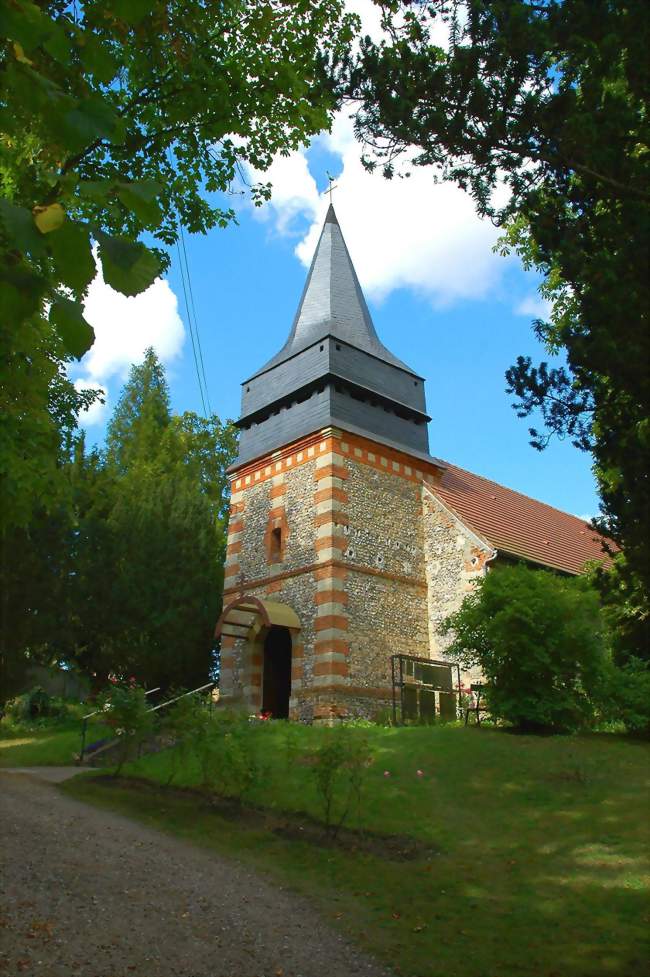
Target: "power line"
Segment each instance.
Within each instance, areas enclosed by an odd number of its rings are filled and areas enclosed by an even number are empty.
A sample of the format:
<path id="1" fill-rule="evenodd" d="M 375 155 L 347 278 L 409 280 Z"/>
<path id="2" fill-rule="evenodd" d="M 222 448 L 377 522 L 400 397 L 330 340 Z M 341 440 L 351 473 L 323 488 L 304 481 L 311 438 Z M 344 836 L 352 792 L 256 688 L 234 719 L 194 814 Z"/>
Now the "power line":
<path id="1" fill-rule="evenodd" d="M 198 382 L 201 401 L 204 415 L 207 416 L 206 405 L 197 355 L 194 335 L 194 331 L 188 298 L 188 293 L 185 279 L 185 275 L 180 247 L 177 239 L 177 248 L 186 312 L 190 334 L 195 368 Z"/>
<path id="2" fill-rule="evenodd" d="M 186 313 L 190 334 L 194 363 L 204 417 L 212 417 L 212 412 L 208 392 L 208 386 L 205 372 L 198 325 L 191 283 L 190 271 L 181 219 L 177 223 L 182 249 L 182 253 L 178 238 L 176 242 Z M 175 173 L 170 148 L 167 153 L 170 169 Z M 188 290 L 190 298 L 188 302 Z"/>
<path id="3" fill-rule="evenodd" d="M 182 225 L 180 225 L 180 235 L 185 262 L 190 301 L 194 320 L 194 328 L 196 336 L 196 343 L 198 348 L 201 372 L 209 414 L 208 416 L 212 416 L 211 406 L 209 396 L 207 379 L 205 371 L 199 328 L 196 312 L 191 281 L 190 268 L 186 250 L 184 234 Z"/>

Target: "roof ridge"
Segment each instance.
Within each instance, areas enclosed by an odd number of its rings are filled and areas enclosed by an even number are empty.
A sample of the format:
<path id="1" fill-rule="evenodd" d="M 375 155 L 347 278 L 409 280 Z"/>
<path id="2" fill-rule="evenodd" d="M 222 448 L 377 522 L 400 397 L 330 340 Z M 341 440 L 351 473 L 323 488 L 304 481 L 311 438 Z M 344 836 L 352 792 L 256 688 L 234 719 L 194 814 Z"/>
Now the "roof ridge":
<path id="1" fill-rule="evenodd" d="M 460 472 L 471 476 L 496 487 L 534 503 L 538 505 L 542 505 L 562 515 L 576 520 L 601 535 L 590 523 L 578 516 L 560 509 L 548 503 L 519 491 L 511 488 L 485 476 L 482 476 L 447 461 L 443 461 L 448 467 L 448 471 Z"/>

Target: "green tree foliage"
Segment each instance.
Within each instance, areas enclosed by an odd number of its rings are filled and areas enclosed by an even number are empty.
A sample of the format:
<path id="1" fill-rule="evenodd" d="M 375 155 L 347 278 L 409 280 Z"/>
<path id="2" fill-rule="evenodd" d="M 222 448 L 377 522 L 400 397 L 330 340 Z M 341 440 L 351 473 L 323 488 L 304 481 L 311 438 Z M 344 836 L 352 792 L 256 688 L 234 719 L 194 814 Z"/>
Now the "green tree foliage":
<path id="1" fill-rule="evenodd" d="M 16 687 L 27 655 L 37 661 L 73 663 L 102 687 L 111 672 L 121 678 L 133 676 L 148 687 L 195 687 L 207 681 L 213 662 L 213 629 L 220 610 L 228 498 L 226 470 L 235 457 L 236 439 L 234 428 L 215 417 L 206 420 L 191 414 L 172 416 L 164 370 L 151 349 L 142 364 L 133 367 L 109 427 L 107 452 L 86 451 L 83 438 L 78 439 L 63 469 L 71 502 L 50 513 L 40 512 L 28 529 L 10 532 L 2 572 L 2 588 L 7 610 L 3 623 L 4 670 L 1 683 L 6 697 Z"/>
<path id="2" fill-rule="evenodd" d="M 352 21 L 343 15 L 341 0 L 229 0 L 225 2 L 92 0 L 84 5 L 5 0 L 0 8 L 3 44 L 2 153 L 3 296 L 18 318 L 38 311 L 41 298 L 51 299 L 50 318 L 72 356 L 84 351 L 93 339 L 77 302 L 96 272 L 90 238 L 97 242 L 106 283 L 128 295 L 145 289 L 159 272 L 165 255 L 135 241 L 143 230 L 165 245 L 176 241 L 178 219 L 194 233 L 227 223 L 235 215 L 205 193 L 229 189 L 242 160 L 266 169 L 276 153 L 290 150 L 327 125 L 332 102 L 324 66 L 341 55 L 350 41 Z M 269 192 L 265 185 L 251 188 L 255 200 Z"/>
<path id="3" fill-rule="evenodd" d="M 376 43 L 364 41 L 348 90 L 361 100 L 356 129 L 367 148 L 366 163 L 392 177 L 400 154 L 407 150 L 416 164 L 435 164 L 439 173 L 472 193 L 479 211 L 505 228 L 503 251 L 513 249 L 543 274 L 542 292 L 554 305 L 549 321 L 536 321 L 535 331 L 551 354 L 565 353 L 567 366 L 550 367 L 522 357 L 507 373 L 508 390 L 516 397 L 515 407 L 522 418 L 540 411 L 546 431 L 531 430 L 533 446 L 543 448 L 551 435 L 567 436 L 594 455 L 604 514 L 598 526 L 626 551 L 626 559 L 617 558 L 616 581 L 601 573 L 600 588 L 607 599 L 630 595 L 630 603 L 620 613 L 620 645 L 648 656 L 650 571 L 646 542 L 650 535 L 647 468 L 650 425 L 648 250 L 650 220 L 648 112 L 650 19 L 646 0 L 432 0 L 426 2 L 381 1 L 387 37 Z M 435 27 L 449 31 L 449 48 L 437 46 Z M 508 191 L 494 194 L 501 182 Z"/>
<path id="4" fill-rule="evenodd" d="M 118 776 L 126 761 L 134 757 L 142 745 L 154 731 L 154 715 L 148 702 L 145 689 L 132 680 L 128 682 L 116 682 L 109 687 L 108 691 L 101 696 L 99 704 L 104 713 L 102 717 L 107 725 L 111 727 L 118 739 L 117 762 L 114 775 Z"/>
<path id="5" fill-rule="evenodd" d="M 629 734 L 650 739 L 650 664 L 646 661 L 632 657 L 622 667 L 617 667 L 614 663 L 610 663 L 604 674 L 600 698 L 600 715 L 604 721 L 624 725 Z"/>
<path id="6" fill-rule="evenodd" d="M 163 249 L 176 241 L 179 222 L 196 233 L 227 224 L 235 215 L 217 192 L 230 190 L 243 161 L 263 171 L 277 153 L 285 153 L 328 125 L 333 99 L 325 68 L 339 59 L 349 43 L 355 20 L 342 12 L 343 0 L 182 0 L 90 0 L 83 2 L 0 0 L 0 302 L 0 378 L 4 425 L 0 428 L 2 519 L 6 525 L 25 526 L 38 507 L 56 505 L 62 486 L 56 461 L 58 415 L 85 405 L 65 376 L 64 362 L 81 356 L 93 343 L 93 333 L 83 314 L 83 300 L 100 258 L 105 282 L 127 296 L 142 292 L 165 268 L 169 254 Z M 249 188 L 256 204 L 270 194 L 268 184 Z M 137 239 L 146 232 L 150 248 Z"/>
<path id="7" fill-rule="evenodd" d="M 152 349 L 148 351 L 142 364 L 134 366 L 109 426 L 106 459 L 102 473 L 107 489 L 108 508 L 101 512 L 99 528 L 95 524 L 96 511 L 91 526 L 109 535 L 110 587 L 109 605 L 118 623 L 111 628 L 100 613 L 101 631 L 97 630 L 104 666 L 153 685 L 193 687 L 207 681 L 212 663 L 212 634 L 219 611 L 225 548 L 226 481 L 225 470 L 233 461 L 236 441 L 233 429 L 215 418 L 206 421 L 192 414 L 172 418 L 169 408 L 169 397 L 164 371 Z M 94 590 L 94 575 L 104 554 L 93 545 L 84 582 L 90 597 Z"/>
<path id="8" fill-rule="evenodd" d="M 441 634 L 452 634 L 452 643 L 446 652 L 465 668 L 480 667 L 487 683 L 487 702 L 493 716 L 506 721 L 523 730 L 570 730 L 578 728 L 592 719 L 607 659 L 606 633 L 597 594 L 584 577 L 568 578 L 519 565 L 494 569 L 466 596 L 460 609 L 448 617 L 440 626 Z"/>
<path id="9" fill-rule="evenodd" d="M 26 527 L 34 515 L 45 505 L 54 510 L 68 499 L 66 481 L 61 476 L 61 463 L 65 458 L 79 411 L 90 405 L 97 395 L 92 391 L 77 391 L 66 375 L 65 367 L 68 356 L 46 320 L 36 317 L 21 323 L 12 318 L 9 306 L 4 303 L 0 284 L 0 461 L 0 545 L 7 546 L 1 538 L 15 527 Z"/>
<path id="10" fill-rule="evenodd" d="M 124 388 L 108 427 L 107 438 L 107 455 L 110 466 L 122 475 L 139 462 L 155 456 L 161 437 L 171 422 L 170 396 L 163 366 L 158 360 L 154 349 L 148 348 L 143 363 L 131 368 L 129 382 Z"/>
<path id="11" fill-rule="evenodd" d="M 48 361 L 48 370 L 33 382 L 40 386 L 49 406 L 41 414 L 34 404 L 32 366 L 38 354 L 10 358 L 16 370 L 16 385 L 21 388 L 20 400 L 13 400 L 13 393 L 0 384 L 0 593 L 0 702 L 24 687 L 24 674 L 31 660 L 24 654 L 28 648 L 32 661 L 48 664 L 55 662 L 68 594 L 64 584 L 70 572 L 71 549 L 68 543 L 72 526 L 73 484 L 68 472 L 70 456 L 77 436 L 75 432 L 77 408 L 84 398 L 79 398 L 63 374 L 63 361 L 57 356 Z M 14 325 L 0 316 L 0 331 Z"/>

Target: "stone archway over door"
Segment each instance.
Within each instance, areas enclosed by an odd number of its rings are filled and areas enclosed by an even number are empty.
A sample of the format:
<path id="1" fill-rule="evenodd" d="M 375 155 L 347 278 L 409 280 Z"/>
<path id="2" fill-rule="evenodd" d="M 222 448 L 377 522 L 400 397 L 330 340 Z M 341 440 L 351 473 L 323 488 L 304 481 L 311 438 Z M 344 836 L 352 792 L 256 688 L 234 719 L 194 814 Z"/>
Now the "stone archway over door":
<path id="1" fill-rule="evenodd" d="M 271 713 L 274 718 L 286 720 L 289 716 L 289 703 L 291 691 L 292 645 L 291 631 L 286 627 L 280 626 L 272 626 L 268 631 L 264 640 L 263 659 L 262 692 L 262 711 Z"/>
<path id="2" fill-rule="evenodd" d="M 279 674 L 273 682 L 279 700 L 271 710 L 274 716 L 281 715 L 288 716 L 288 706 L 285 702 L 291 689 L 291 659 L 302 655 L 302 646 L 297 639 L 302 624 L 293 608 L 285 604 L 247 594 L 241 594 L 226 605 L 216 625 L 215 637 L 221 640 L 221 669 L 220 686 L 224 701 L 240 702 L 256 712 L 263 708 L 263 681 L 266 641 L 269 634 L 269 648 L 273 649 L 267 671 L 267 682 L 272 679 L 274 665 Z M 288 638 L 278 638 L 286 632 Z M 288 680 L 286 674 L 287 666 L 289 670 Z"/>

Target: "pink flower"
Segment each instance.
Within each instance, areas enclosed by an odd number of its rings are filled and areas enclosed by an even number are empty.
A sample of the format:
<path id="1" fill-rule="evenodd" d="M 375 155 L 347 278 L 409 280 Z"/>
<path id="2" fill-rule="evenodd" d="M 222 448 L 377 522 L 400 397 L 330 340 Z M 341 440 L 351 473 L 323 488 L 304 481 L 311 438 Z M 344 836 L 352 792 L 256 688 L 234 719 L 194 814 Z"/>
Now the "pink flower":
<path id="1" fill-rule="evenodd" d="M 383 772 L 383 776 L 385 777 L 389 777 L 391 776 L 390 772 L 386 770 L 386 771 Z"/>
<path id="2" fill-rule="evenodd" d="M 416 772 L 416 775 L 420 778 L 424 776 L 424 772 L 420 769 L 419 768 Z"/>

